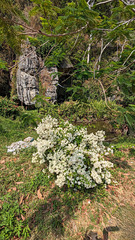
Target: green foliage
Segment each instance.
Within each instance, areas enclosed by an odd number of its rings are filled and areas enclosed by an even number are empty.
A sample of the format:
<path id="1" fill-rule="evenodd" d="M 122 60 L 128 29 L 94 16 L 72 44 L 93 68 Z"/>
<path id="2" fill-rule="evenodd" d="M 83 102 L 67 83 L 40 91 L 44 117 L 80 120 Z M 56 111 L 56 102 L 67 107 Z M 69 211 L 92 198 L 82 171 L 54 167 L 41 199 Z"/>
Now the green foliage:
<path id="1" fill-rule="evenodd" d="M 93 113 L 93 117 L 99 119 L 106 117 L 110 116 L 109 115 L 109 110 L 106 105 L 104 101 L 102 100 L 99 101 L 95 100 L 96 101 L 91 101 L 91 108 Z"/>
<path id="2" fill-rule="evenodd" d="M 22 112 L 20 116 L 20 119 L 23 127 L 26 127 L 31 126 L 36 127 L 39 121 L 40 123 L 41 119 L 36 115 L 38 114 L 34 114 L 27 112 Z"/>
<path id="3" fill-rule="evenodd" d="M 29 237 L 30 230 L 28 225 L 27 222 L 22 220 L 22 215 L 23 217 L 25 216 L 25 212 L 19 205 L 17 201 L 13 201 L 9 195 L 7 195 L 6 197 L 6 201 L 4 198 L 1 198 L 2 202 L 4 200 L 1 211 L 0 216 L 0 227 L 1 231 L 0 232 L 0 236 L 1 240 L 6 240 L 10 239 L 14 237 L 21 237 L 25 240 L 28 236 Z"/>
<path id="4" fill-rule="evenodd" d="M 47 67 L 51 67 L 55 66 L 59 67 L 60 64 L 64 59 L 66 55 L 65 50 L 60 44 L 55 50 L 54 49 L 50 56 L 49 55 L 45 62 L 45 64 Z"/>
<path id="5" fill-rule="evenodd" d="M 89 67 L 84 62 L 80 62 L 82 63 L 77 64 L 76 69 L 73 75 L 73 77 L 72 86 L 67 88 L 67 92 L 71 92 L 71 97 L 73 101 L 86 102 L 90 99 L 90 92 L 87 86 L 85 83 L 91 76 L 92 78 L 92 74 L 89 70 Z"/>
<path id="6" fill-rule="evenodd" d="M 20 9 L 14 4 L 12 0 L 4 0 L 0 1 L 1 16 L 0 19 L 0 33 L 1 35 L 0 44 L 4 43 L 2 42 L 6 43 L 17 53 L 19 52 L 22 39 L 24 39 L 24 35 L 21 34 L 23 30 L 23 28 L 22 27 L 18 25 L 18 18 L 24 20 L 22 21 L 26 21 L 26 20 Z"/>
<path id="7" fill-rule="evenodd" d="M 33 192 L 37 191 L 40 186 L 44 187 L 42 186 L 47 187 L 48 185 L 48 187 L 50 186 L 50 182 L 52 179 L 53 178 L 49 177 L 47 171 L 45 175 L 43 172 L 39 172 L 41 173 L 37 173 L 31 180 L 28 184 L 28 186 L 25 186 L 28 188 L 27 191 L 29 190 L 28 189 L 30 190 L 29 191 L 33 191 Z"/>
<path id="8" fill-rule="evenodd" d="M 7 70 L 7 63 L 0 58 L 0 69 L 2 69 Z"/>
<path id="9" fill-rule="evenodd" d="M 119 114 L 118 112 L 117 118 L 118 119 L 116 119 L 118 123 L 122 125 L 126 123 L 129 127 L 134 129 L 135 127 L 135 105 L 129 105 L 128 107 L 124 108 L 120 106 L 118 106 Z"/>
<path id="10" fill-rule="evenodd" d="M 98 14 L 95 12 L 91 10 L 89 10 L 88 6 L 85 0 L 84 1 L 80 0 L 77 0 L 76 3 L 71 2 L 66 4 L 68 5 L 63 8 L 60 8 L 53 4 L 52 1 L 48 0 L 36 1 L 38 0 L 31 0 L 34 4 L 34 8 L 31 10 L 30 14 L 39 16 L 43 29 L 46 33 L 53 33 L 55 34 L 64 32 L 67 27 L 68 31 L 68 32 L 73 31 L 80 27 L 85 25 L 88 20 L 89 26 L 94 26 L 96 23 Z"/>
<path id="11" fill-rule="evenodd" d="M 0 115 L 6 117 L 12 117 L 13 119 L 20 115 L 20 114 L 22 111 L 22 107 L 18 106 L 14 101 L 10 100 L 5 97 L 5 98 L 0 97 Z"/>
<path id="12" fill-rule="evenodd" d="M 50 98 L 43 95 L 38 95 L 32 100 L 35 101 L 35 106 L 38 110 L 38 112 L 41 118 L 47 114 L 49 114 L 54 117 L 59 117 L 58 112 L 58 105 L 48 101 Z"/>
<path id="13" fill-rule="evenodd" d="M 35 107 L 38 109 L 42 107 L 44 107 L 44 106 L 49 104 L 47 100 L 50 99 L 50 98 L 40 94 L 38 95 L 37 95 L 33 98 L 33 102 L 35 102 Z"/>
<path id="14" fill-rule="evenodd" d="M 60 105 L 59 108 L 59 115 L 63 117 L 63 118 L 67 118 L 71 120 L 72 121 L 81 121 L 79 120 L 83 121 L 84 118 L 88 120 L 91 120 L 92 115 L 91 117 L 90 105 L 86 103 L 80 103 L 76 101 L 69 101 L 71 102 L 66 102 Z"/>
<path id="15" fill-rule="evenodd" d="M 58 105 L 57 104 L 49 103 L 47 104 L 43 107 L 39 109 L 39 113 L 40 113 L 42 117 L 48 115 L 48 114 L 52 116 L 52 117 L 56 117 L 59 118 L 59 114 Z"/>
<path id="16" fill-rule="evenodd" d="M 65 118 L 66 117 L 72 121 L 79 121 L 83 122 L 85 120 L 90 121 L 93 119 L 108 119 L 112 120 L 116 118 L 117 117 L 112 114 L 111 110 L 108 109 L 104 101 L 102 100 L 100 101 L 95 100 L 85 103 L 84 102 L 72 101 L 66 102 L 60 105 L 59 108 L 59 115 L 60 115 Z M 117 110 L 117 106 L 114 102 L 110 102 L 109 106 L 113 109 Z"/>

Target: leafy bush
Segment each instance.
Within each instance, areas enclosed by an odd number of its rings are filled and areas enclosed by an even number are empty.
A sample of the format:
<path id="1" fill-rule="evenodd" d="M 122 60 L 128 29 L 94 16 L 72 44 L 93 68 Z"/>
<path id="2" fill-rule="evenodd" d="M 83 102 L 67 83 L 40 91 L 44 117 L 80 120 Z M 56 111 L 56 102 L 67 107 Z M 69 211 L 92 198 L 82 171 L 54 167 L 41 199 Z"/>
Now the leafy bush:
<path id="1" fill-rule="evenodd" d="M 16 104 L 14 101 L 10 100 L 5 97 L 5 98 L 0 97 L 0 115 L 6 117 L 11 117 L 15 118 L 20 115 L 21 110 L 22 112 L 22 107 L 21 107 L 17 105 Z"/>
<path id="2" fill-rule="evenodd" d="M 88 120 L 92 120 L 91 119 L 92 114 L 91 116 L 90 104 L 76 101 L 68 101 L 70 102 L 65 102 L 59 106 L 59 115 L 63 117 L 65 117 L 71 120 L 71 121 L 75 121 L 75 122 L 77 121 L 84 120 L 84 118 Z"/>
<path id="3" fill-rule="evenodd" d="M 26 127 L 30 126 L 37 127 L 37 125 L 41 120 L 38 116 L 36 112 L 34 113 L 36 114 L 34 114 L 30 112 L 31 113 L 27 112 L 23 112 L 22 114 L 21 112 L 20 118 L 21 124 L 22 122 L 22 127 Z"/>
<path id="4" fill-rule="evenodd" d="M 106 105 L 105 101 L 101 100 L 100 101 L 94 100 L 93 100 L 86 103 L 82 102 L 74 101 L 65 102 L 59 106 L 59 115 L 63 116 L 61 117 L 66 117 L 70 119 L 71 120 L 78 121 L 86 119 L 90 121 L 90 120 L 94 119 L 98 119 L 107 118 L 112 120 L 114 114 L 113 113 Z M 112 110 L 114 109 L 117 110 L 117 106 L 115 102 L 109 102 L 109 105 Z M 116 116 L 116 113 L 115 114 Z"/>
<path id="5" fill-rule="evenodd" d="M 109 151 L 113 151 L 110 149 L 106 149 L 103 144 L 104 136 L 104 131 L 99 131 L 95 134 L 88 134 L 86 128 L 76 127 L 69 123 L 68 121 L 64 122 L 58 123 L 57 119 L 52 118 L 51 116 L 45 117 L 36 129 L 39 136 L 37 140 L 33 142 L 33 145 L 37 147 L 37 152 L 33 154 L 32 162 L 34 163 L 38 162 L 41 164 L 46 163 L 50 172 L 56 176 L 56 180 L 55 183 L 60 187 L 66 184 L 70 187 L 79 188 L 79 189 L 84 188 L 93 188 L 99 184 L 110 183 L 111 174 L 107 169 L 113 166 L 112 163 L 104 160 L 104 155 L 109 154 Z"/>
<path id="6" fill-rule="evenodd" d="M 92 77 L 92 73 L 89 71 L 89 67 L 83 61 L 76 65 L 76 69 L 74 73 L 72 82 L 72 86 L 67 88 L 67 92 L 70 92 L 71 97 L 70 98 L 74 101 L 83 102 L 87 103 L 89 98 L 90 100 L 90 90 L 87 83 L 86 85 L 86 82 Z"/>
<path id="7" fill-rule="evenodd" d="M 43 108 L 42 106 L 39 110 L 39 114 L 40 112 L 41 116 L 45 116 L 49 114 L 50 115 L 54 117 L 58 117 L 57 118 L 59 117 L 58 110 L 58 105 L 56 104 L 54 104 L 50 102 L 51 103 L 47 103 Z"/>

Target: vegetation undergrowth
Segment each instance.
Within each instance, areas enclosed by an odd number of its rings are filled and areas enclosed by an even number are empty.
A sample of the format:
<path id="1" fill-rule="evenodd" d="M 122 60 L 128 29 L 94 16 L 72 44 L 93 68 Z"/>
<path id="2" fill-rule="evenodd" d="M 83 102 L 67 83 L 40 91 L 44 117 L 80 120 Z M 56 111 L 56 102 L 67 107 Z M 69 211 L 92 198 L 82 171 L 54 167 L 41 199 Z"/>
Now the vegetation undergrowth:
<path id="1" fill-rule="evenodd" d="M 113 142 L 114 149 L 114 153 L 110 160 L 109 154 L 105 157 L 114 163 L 114 167 L 111 171 L 112 177 L 112 182 L 106 189 L 101 185 L 94 189 L 90 189 L 85 191 L 81 190 L 74 190 L 64 186 L 61 188 L 55 185 L 54 180 L 55 180 L 54 176 L 45 169 L 45 173 L 42 172 L 42 166 L 38 165 L 35 163 L 31 164 L 32 154 L 37 151 L 34 147 L 23 150 L 15 155 L 8 153 L 6 146 L 17 140 L 23 139 L 28 136 L 32 136 L 36 140 L 37 135 L 33 127 L 22 127 L 17 118 L 13 121 L 7 118 L 0 117 L 2 131 L 0 135 L 1 148 L 0 146 L 1 158 L 0 162 L 1 168 L 1 193 L 0 202 L 1 212 L 0 239 L 13 239 L 17 238 L 22 239 L 71 239 L 75 240 L 84 238 L 87 231 L 94 230 L 98 232 L 98 235 L 102 237 L 102 232 L 104 227 L 110 225 L 110 220 L 120 228 L 120 233 L 111 233 L 110 238 L 111 240 L 122 239 L 120 235 L 116 236 L 115 234 L 124 234 L 124 228 L 118 215 L 117 214 L 122 211 L 123 205 L 125 209 L 124 215 L 130 220 L 130 216 L 129 212 L 132 210 L 132 206 L 134 199 L 134 171 L 135 167 L 134 163 L 135 151 L 135 140 L 131 137 L 122 137 Z M 105 143 L 109 147 L 110 143 Z"/>
<path id="2" fill-rule="evenodd" d="M 115 225 L 118 232 L 110 232 L 109 240 L 134 239 L 135 226 L 133 221 L 135 197 L 134 173 L 135 167 L 134 161 L 135 151 L 134 135 L 135 123 L 135 68 L 134 64 L 135 50 L 135 7 L 132 0 L 106 1 L 99 1 L 79 0 L 73 1 L 63 0 L 59 1 L 53 0 L 20 0 L 0 1 L 1 14 L 0 21 L 1 25 L 0 60 L 1 75 L 0 84 L 0 92 L 1 96 L 10 95 L 16 100 L 16 91 L 15 83 L 22 82 L 25 75 L 26 85 L 18 88 L 19 98 L 27 105 L 26 96 L 19 97 L 26 92 L 28 98 L 35 93 L 34 81 L 39 80 L 39 91 L 50 91 L 52 87 L 42 81 L 41 70 L 45 70 L 43 65 L 49 68 L 54 66 L 58 68 L 59 83 L 56 88 L 64 91 L 59 91 L 59 102 L 71 99 L 59 105 L 48 103 L 45 97 L 37 95 L 34 111 L 27 111 L 22 107 L 18 106 L 16 102 L 0 97 L 0 139 L 2 144 L 0 148 L 1 179 L 2 196 L 0 200 L 1 214 L 0 239 L 36 239 L 75 240 L 90 239 L 88 230 L 96 230 L 99 237 L 103 238 L 101 230 L 111 225 L 113 230 Z M 87 190 L 70 188 L 72 184 L 72 170 L 69 174 L 69 184 L 58 187 L 55 182 L 57 173 L 56 169 L 50 173 L 45 165 L 43 174 L 41 165 L 31 162 L 32 156 L 36 153 L 36 149 L 32 147 L 22 150 L 16 154 L 7 153 L 6 146 L 15 141 L 22 140 L 29 135 L 37 140 L 37 135 L 34 129 L 48 113 L 53 118 L 68 120 L 79 127 L 80 123 L 92 126 L 92 131 L 97 131 L 96 121 L 102 120 L 101 127 L 109 123 L 110 133 L 110 139 L 105 142 L 107 147 L 112 146 L 112 140 L 116 140 L 113 144 L 114 155 L 105 155 L 105 161 L 113 162 L 114 168 L 110 171 L 112 175 L 112 183 L 107 182 L 106 188 L 101 184 Z M 85 145 L 82 136 L 77 137 L 70 147 L 76 144 L 77 151 L 82 142 L 86 155 L 82 157 L 85 162 L 85 171 L 92 168 L 90 159 L 95 149 L 98 154 L 97 145 L 91 147 L 89 142 Z M 55 153 L 59 153 L 60 143 L 66 139 L 61 129 L 56 133 L 60 135 L 53 147 L 44 152 L 44 137 L 41 145 L 42 149 L 38 145 L 38 152 L 44 162 L 45 155 L 53 159 Z M 22 43 L 29 40 L 31 51 L 19 60 Z M 72 160 L 76 160 L 77 153 L 73 159 L 75 149 L 69 148 L 64 155 L 66 162 L 69 155 Z M 33 56 L 32 44 L 36 52 L 39 64 Z M 75 136 L 65 128 L 67 134 Z M 65 61 L 69 67 L 64 70 Z M 28 75 L 30 69 L 30 87 Z M 112 136 L 114 132 L 118 133 L 116 137 Z M 22 69 L 27 74 L 20 74 Z M 16 75 L 15 69 L 20 71 Z M 72 163 L 70 167 L 74 170 Z M 90 154 L 87 148 L 91 150 Z"/>
<path id="3" fill-rule="evenodd" d="M 85 102 L 81 102 L 77 100 L 72 102 L 72 100 L 59 104 L 54 104 L 48 101 L 44 98 L 42 96 L 38 96 L 35 101 L 38 101 L 35 105 L 35 110 L 25 110 L 24 107 L 18 106 L 18 104 L 12 100 L 5 98 L 0 97 L 0 115 L 13 120 L 17 118 L 20 123 L 22 127 L 26 127 L 31 126 L 36 127 L 43 117 L 49 114 L 53 117 L 59 119 L 68 120 L 73 123 L 78 124 L 84 123 L 89 124 L 93 123 L 96 121 L 109 121 L 109 123 L 112 127 L 112 131 L 119 133 L 125 131 L 126 135 L 130 129 L 130 134 L 135 128 L 135 111 L 134 104 L 125 109 L 114 101 L 109 101 L 109 109 L 104 100 L 93 100 Z M 1 124 L 0 127 L 1 129 Z"/>

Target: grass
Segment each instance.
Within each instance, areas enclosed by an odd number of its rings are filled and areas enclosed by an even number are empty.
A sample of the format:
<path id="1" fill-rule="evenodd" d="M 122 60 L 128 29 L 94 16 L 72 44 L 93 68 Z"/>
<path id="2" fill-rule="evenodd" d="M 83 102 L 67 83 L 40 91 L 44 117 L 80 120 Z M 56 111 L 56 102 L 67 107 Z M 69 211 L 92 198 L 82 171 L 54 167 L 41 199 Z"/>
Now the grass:
<path id="1" fill-rule="evenodd" d="M 135 164 L 134 160 L 135 154 L 135 140 L 132 138 L 121 138 L 113 143 L 114 149 L 114 155 L 107 159 L 112 161 L 115 167 L 112 171 L 112 184 L 105 189 L 101 186 L 93 190 L 83 192 L 79 191 L 75 192 L 65 187 L 61 189 L 54 184 L 54 177 L 49 174 L 47 168 L 44 175 L 42 171 L 42 167 L 31 163 L 31 158 L 35 148 L 29 148 L 22 151 L 15 155 L 8 153 L 6 146 L 16 141 L 21 140 L 29 136 L 35 138 L 38 136 L 32 127 L 23 128 L 18 120 L 13 121 L 0 117 L 0 140 L 1 144 L 0 149 L 1 183 L 1 193 L 0 202 L 1 212 L 0 239 L 5 239 L 52 240 L 77 240 L 86 239 L 87 232 L 91 231 L 96 231 L 99 237 L 103 237 L 103 228 L 111 226 L 118 226 L 119 231 L 109 233 L 109 240 L 127 240 L 127 228 L 129 233 L 129 240 L 134 238 L 135 227 L 133 222 L 134 214 L 135 193 L 134 174 Z"/>

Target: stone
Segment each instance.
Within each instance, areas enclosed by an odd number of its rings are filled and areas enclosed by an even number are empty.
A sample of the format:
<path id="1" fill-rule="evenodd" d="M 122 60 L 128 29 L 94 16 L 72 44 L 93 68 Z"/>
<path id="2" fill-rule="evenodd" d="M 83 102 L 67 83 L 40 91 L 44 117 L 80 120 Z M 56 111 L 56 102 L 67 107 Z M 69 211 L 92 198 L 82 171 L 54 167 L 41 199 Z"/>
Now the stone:
<path id="1" fill-rule="evenodd" d="M 32 46 L 28 46 L 24 45 L 22 49 L 22 55 L 20 56 L 18 62 L 19 60 L 18 68 L 16 73 L 16 77 L 17 93 L 19 100 L 26 105 L 32 105 L 36 103 L 33 100 L 34 97 L 38 94 L 39 94 L 39 86 L 38 80 L 36 76 L 36 74 L 40 66 L 39 67 L 39 62 L 38 57 L 36 53 L 36 48 Z"/>
<path id="2" fill-rule="evenodd" d="M 33 105 L 36 103 L 33 100 L 34 97 L 39 94 L 39 80 L 41 84 L 42 94 L 46 96 L 48 101 L 55 102 L 57 101 L 57 87 L 59 83 L 58 72 L 58 71 L 57 67 L 52 67 L 48 68 L 44 66 L 44 62 L 42 58 L 37 55 L 36 51 L 36 47 L 30 45 L 29 41 L 26 41 L 22 46 L 22 55 L 19 57 L 18 61 L 18 65 L 16 73 L 16 82 L 17 94 L 20 101 L 27 106 L 29 105 Z M 64 58 L 63 62 L 61 66 L 63 72 L 67 71 L 73 67 L 73 66 L 69 58 Z"/>
<path id="3" fill-rule="evenodd" d="M 32 146 L 32 142 L 34 141 L 34 138 L 30 137 L 28 137 L 24 139 L 24 141 L 21 140 L 17 142 L 13 142 L 10 146 L 7 146 L 7 152 L 10 153 L 12 152 L 14 154 L 18 153 L 21 149 L 24 149 L 29 147 Z"/>
<path id="4" fill-rule="evenodd" d="M 58 77 L 58 71 L 57 67 L 53 67 L 49 68 L 44 67 L 42 71 L 40 73 L 40 80 L 42 85 L 42 89 L 43 88 L 45 92 L 45 95 L 48 99 L 49 97 L 51 101 L 54 102 L 57 100 L 57 85 L 59 80 Z"/>
<path id="5" fill-rule="evenodd" d="M 34 97 L 39 94 L 39 80 L 40 80 L 42 88 L 44 91 L 43 95 L 44 94 L 50 101 L 55 102 L 57 99 L 57 85 L 59 80 L 58 77 L 58 72 L 57 67 L 46 68 L 44 65 L 44 61 L 39 57 L 38 57 L 36 52 L 36 48 L 32 46 L 27 42 L 27 43 L 22 46 L 22 54 L 19 58 L 18 62 L 19 62 L 16 74 L 16 83 L 17 93 L 19 100 L 27 106 L 28 105 L 32 105 L 36 103 L 33 100 Z M 54 72 L 54 77 L 53 75 Z"/>

